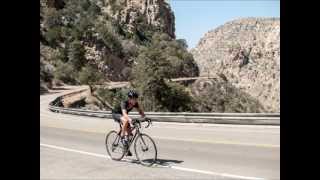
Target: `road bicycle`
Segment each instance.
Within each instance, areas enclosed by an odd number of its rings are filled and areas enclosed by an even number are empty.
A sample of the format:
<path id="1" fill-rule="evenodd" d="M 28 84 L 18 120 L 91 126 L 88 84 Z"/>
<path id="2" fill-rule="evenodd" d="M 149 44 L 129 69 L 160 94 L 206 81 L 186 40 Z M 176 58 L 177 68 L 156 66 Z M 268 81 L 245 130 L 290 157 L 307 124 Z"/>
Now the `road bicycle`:
<path id="1" fill-rule="evenodd" d="M 141 127 L 141 123 L 145 122 L 149 123 L 144 128 L 148 128 L 152 123 L 151 119 L 144 117 L 146 118 L 133 118 L 132 121 L 133 126 L 130 126 L 133 136 L 129 137 L 128 144 L 127 146 L 124 145 L 120 135 L 121 133 L 122 125 L 119 121 L 120 130 L 118 132 L 114 130 L 110 131 L 106 136 L 105 143 L 108 154 L 113 160 L 120 161 L 128 152 L 133 143 L 135 154 L 138 160 L 142 165 L 149 166 L 153 165 L 157 160 L 157 150 L 156 145 L 153 139 L 148 135 L 140 131 Z"/>

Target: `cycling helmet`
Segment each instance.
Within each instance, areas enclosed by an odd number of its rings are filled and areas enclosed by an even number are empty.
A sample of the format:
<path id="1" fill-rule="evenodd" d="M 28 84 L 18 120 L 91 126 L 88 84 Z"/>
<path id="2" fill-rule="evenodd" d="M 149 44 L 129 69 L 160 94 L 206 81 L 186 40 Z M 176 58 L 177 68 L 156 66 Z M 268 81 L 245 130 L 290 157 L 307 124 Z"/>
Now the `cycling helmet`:
<path id="1" fill-rule="evenodd" d="M 130 90 L 128 93 L 128 97 L 131 98 L 138 98 L 138 94 L 133 90 Z"/>

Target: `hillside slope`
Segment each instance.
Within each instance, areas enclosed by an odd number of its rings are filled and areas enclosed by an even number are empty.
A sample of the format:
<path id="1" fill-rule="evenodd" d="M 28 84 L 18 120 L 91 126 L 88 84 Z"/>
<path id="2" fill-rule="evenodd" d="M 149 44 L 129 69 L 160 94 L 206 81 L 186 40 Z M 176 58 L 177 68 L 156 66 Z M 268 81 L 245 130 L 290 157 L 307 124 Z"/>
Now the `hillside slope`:
<path id="1" fill-rule="evenodd" d="M 200 70 L 200 75 L 205 76 L 212 76 L 217 75 L 222 77 L 234 86 L 247 93 L 258 100 L 268 112 L 280 112 L 280 18 L 241 18 L 227 23 L 217 28 L 206 33 L 195 48 L 190 51 L 198 65 Z"/>

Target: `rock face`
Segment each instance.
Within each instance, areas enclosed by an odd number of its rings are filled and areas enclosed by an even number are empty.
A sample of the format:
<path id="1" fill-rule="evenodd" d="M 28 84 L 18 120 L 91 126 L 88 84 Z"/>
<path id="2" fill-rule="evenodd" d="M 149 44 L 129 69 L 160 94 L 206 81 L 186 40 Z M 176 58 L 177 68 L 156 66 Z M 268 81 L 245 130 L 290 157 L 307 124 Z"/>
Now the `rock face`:
<path id="1" fill-rule="evenodd" d="M 212 76 L 217 75 L 225 79 L 236 87 L 242 90 L 258 100 L 263 105 L 267 112 L 280 112 L 280 18 L 244 18 L 229 22 L 217 28 L 206 33 L 199 42 L 196 48 L 192 49 L 191 52 L 200 69 L 200 75 L 205 76 Z"/>
<path id="2" fill-rule="evenodd" d="M 174 15 L 168 3 L 164 0 L 105 0 L 105 6 L 101 5 L 103 10 L 109 14 L 115 19 L 119 20 L 121 23 L 126 25 L 130 31 L 133 31 L 136 26 L 135 25 L 140 19 L 140 17 L 146 17 L 147 25 L 152 25 L 160 29 L 168 34 L 173 38 L 175 38 L 175 22 L 174 24 L 175 19 Z"/>
<path id="3" fill-rule="evenodd" d="M 80 40 L 85 50 L 85 57 L 88 62 L 96 66 L 98 70 L 104 74 L 108 80 L 115 81 L 123 81 L 128 80 L 134 60 L 133 56 L 137 54 L 140 44 L 135 41 L 135 37 L 139 36 L 140 40 L 147 37 L 150 38 L 152 33 L 159 32 L 168 34 L 170 37 L 175 38 L 175 33 L 174 14 L 166 0 L 91 0 L 85 1 L 69 0 L 40 0 L 40 40 L 42 43 L 43 55 L 48 57 L 44 59 L 58 59 L 54 57 L 56 49 L 59 48 L 58 54 L 62 52 L 67 53 L 68 51 L 66 40 L 73 39 L 66 32 L 70 34 L 67 30 L 70 26 L 64 24 L 72 20 L 65 20 L 74 18 L 71 11 L 72 4 L 77 7 L 77 3 L 86 5 L 85 2 L 89 2 L 99 7 L 99 12 L 95 10 L 97 17 L 94 21 L 90 20 L 94 24 L 99 24 L 98 21 L 109 31 L 106 39 L 114 39 L 101 43 L 102 36 L 98 35 L 96 26 L 85 32 L 81 32 L 79 36 L 88 36 Z M 55 39 L 57 47 L 52 47 L 53 42 L 48 42 L 48 39 Z M 113 49 L 111 47 L 118 43 L 122 44 Z M 49 24 L 56 24 L 53 29 Z M 71 32 L 76 32 L 72 28 Z M 86 21 L 81 24 L 86 24 Z M 79 25 L 74 26 L 79 28 Z M 84 15 L 80 17 L 86 17 Z"/>

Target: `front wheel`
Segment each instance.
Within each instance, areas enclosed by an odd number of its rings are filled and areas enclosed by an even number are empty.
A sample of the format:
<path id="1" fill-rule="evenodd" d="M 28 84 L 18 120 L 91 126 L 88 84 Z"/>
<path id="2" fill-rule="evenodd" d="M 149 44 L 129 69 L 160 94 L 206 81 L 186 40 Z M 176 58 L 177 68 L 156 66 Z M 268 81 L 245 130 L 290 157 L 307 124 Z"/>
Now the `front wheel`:
<path id="1" fill-rule="evenodd" d="M 155 144 L 152 138 L 146 134 L 140 134 L 136 139 L 134 144 L 134 148 L 137 159 L 139 160 L 142 165 L 149 166 L 153 165 L 156 162 L 157 158 L 157 149 Z"/>

